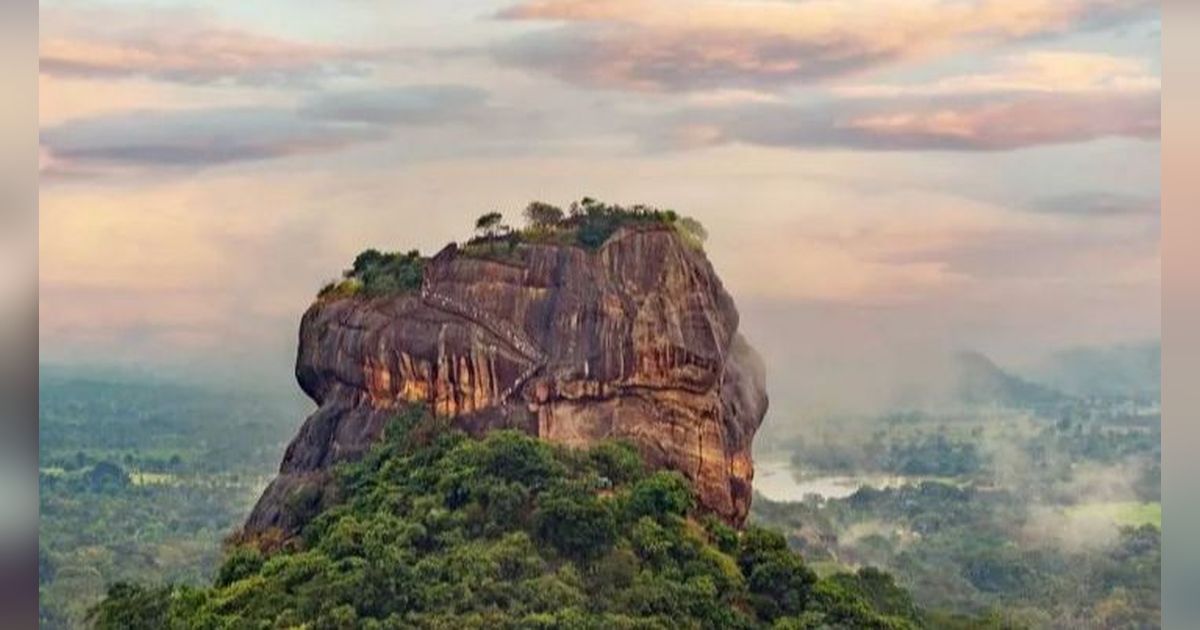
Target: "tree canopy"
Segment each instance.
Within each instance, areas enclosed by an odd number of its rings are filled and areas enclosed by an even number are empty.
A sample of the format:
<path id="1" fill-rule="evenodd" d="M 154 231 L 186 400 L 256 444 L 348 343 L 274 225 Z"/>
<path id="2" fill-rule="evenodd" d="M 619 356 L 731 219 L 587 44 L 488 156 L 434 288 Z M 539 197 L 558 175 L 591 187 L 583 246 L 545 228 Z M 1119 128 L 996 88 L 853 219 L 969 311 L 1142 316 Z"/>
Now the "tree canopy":
<path id="1" fill-rule="evenodd" d="M 565 217 L 564 211 L 559 207 L 540 201 L 533 201 L 528 204 L 523 213 L 529 225 L 535 227 L 553 227 L 559 224 Z"/>
<path id="2" fill-rule="evenodd" d="M 478 234 L 488 237 L 493 237 L 503 231 L 503 215 L 498 212 L 492 211 L 479 216 L 475 223 L 475 229 Z"/>
<path id="3" fill-rule="evenodd" d="M 922 620 L 904 591 L 877 573 L 844 574 L 819 580 L 777 532 L 752 528 L 740 534 L 713 518 L 697 513 L 690 485 L 679 473 L 647 470 L 631 446 L 612 441 L 587 451 L 555 446 L 517 432 L 498 431 L 476 441 L 416 408 L 406 411 L 388 427 L 385 440 L 359 461 L 336 469 L 336 502 L 316 515 L 297 540 L 265 552 L 250 541 L 231 549 L 211 588 L 116 584 L 91 616 L 96 628 L 290 627 L 333 628 L 817 628 L 821 627 L 916 628 Z"/>

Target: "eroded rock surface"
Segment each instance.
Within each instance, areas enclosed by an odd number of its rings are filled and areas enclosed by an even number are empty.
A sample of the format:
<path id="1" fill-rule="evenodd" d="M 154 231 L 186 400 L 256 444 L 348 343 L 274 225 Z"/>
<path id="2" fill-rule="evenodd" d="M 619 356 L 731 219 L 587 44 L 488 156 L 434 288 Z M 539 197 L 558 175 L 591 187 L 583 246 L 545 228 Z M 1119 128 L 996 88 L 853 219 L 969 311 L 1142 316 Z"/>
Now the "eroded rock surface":
<path id="1" fill-rule="evenodd" d="M 511 261 L 469 257 L 450 245 L 427 263 L 422 291 L 380 298 L 347 297 L 317 300 L 302 317 L 296 373 L 301 387 L 318 405 L 287 449 L 278 477 L 266 490 L 246 523 L 247 534 L 276 528 L 295 533 L 311 503 L 319 503 L 330 465 L 363 452 L 380 434 L 398 404 L 422 402 L 474 433 L 514 426 L 550 441 L 583 446 L 611 436 L 635 442 L 652 464 L 677 470 L 693 481 L 703 506 L 736 526 L 748 515 L 753 470 L 749 446 L 767 408 L 762 361 L 739 334 L 737 309 L 703 254 L 686 246 L 670 228 L 623 228 L 595 251 L 573 246 L 521 245 Z"/>

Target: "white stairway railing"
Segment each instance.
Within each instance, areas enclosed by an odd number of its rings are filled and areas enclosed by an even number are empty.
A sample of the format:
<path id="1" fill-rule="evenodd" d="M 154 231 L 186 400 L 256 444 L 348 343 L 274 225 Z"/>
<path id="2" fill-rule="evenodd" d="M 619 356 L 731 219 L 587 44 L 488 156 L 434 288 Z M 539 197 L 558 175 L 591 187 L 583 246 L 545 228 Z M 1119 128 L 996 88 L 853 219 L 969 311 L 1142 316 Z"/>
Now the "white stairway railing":
<path id="1" fill-rule="evenodd" d="M 533 364 L 499 394 L 499 401 L 504 403 L 523 386 L 528 379 L 545 366 L 547 358 L 544 352 L 534 343 L 510 324 L 481 309 L 460 302 L 423 286 L 421 293 L 422 300 L 435 308 L 466 318 L 504 340 Z"/>

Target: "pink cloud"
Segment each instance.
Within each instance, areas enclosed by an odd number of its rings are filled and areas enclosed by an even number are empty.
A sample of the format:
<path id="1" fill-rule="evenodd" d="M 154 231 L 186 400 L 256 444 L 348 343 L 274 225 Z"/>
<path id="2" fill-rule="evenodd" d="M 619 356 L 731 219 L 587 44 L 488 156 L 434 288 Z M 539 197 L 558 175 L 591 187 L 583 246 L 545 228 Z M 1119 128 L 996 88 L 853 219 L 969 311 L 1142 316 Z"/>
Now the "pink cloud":
<path id="1" fill-rule="evenodd" d="M 1158 98 L 1047 98 L 1043 97 L 958 108 L 908 109 L 856 117 L 844 123 L 844 128 L 858 132 L 881 144 L 926 145 L 933 147 L 941 144 L 981 150 L 1001 150 L 1037 145 L 1084 141 L 1114 136 L 1148 139 L 1158 139 L 1160 131 Z"/>
<path id="2" fill-rule="evenodd" d="M 730 143 L 802 149 L 838 148 L 887 151 L 907 150 L 998 151 L 1045 145 L 1076 143 L 1112 137 L 1157 140 L 1160 136 L 1160 95 L 1156 90 L 1108 93 L 1083 91 L 1074 93 L 1011 93 L 944 95 L 935 99 L 906 97 L 841 100 L 818 105 L 754 104 L 724 108 L 694 108 L 673 114 L 666 123 L 659 121 L 645 128 L 646 140 L 651 144 L 679 148 L 693 148 Z"/>
<path id="3" fill-rule="evenodd" d="M 238 29 L 216 22 L 203 13 L 162 11 L 134 14 L 113 10 L 98 11 L 50 11 L 43 16 L 43 35 L 40 48 L 40 72 L 51 75 L 93 77 L 144 77 L 186 83 L 236 82 L 283 83 L 298 81 L 325 74 L 361 72 L 363 65 L 381 52 L 318 43 L 298 41 Z"/>
<path id="4" fill-rule="evenodd" d="M 684 3 L 680 0 L 532 0 L 499 13 L 508 20 L 557 22 L 560 28 L 534 33 L 499 50 L 502 60 L 550 73 L 569 82 L 631 90 L 703 89 L 787 84 L 838 77 L 890 63 L 1042 35 L 1061 34 L 1102 22 L 1134 17 L 1152 9 L 1146 0 L 980 0 L 976 2 L 937 0 L 811 0 L 807 2 L 711 0 Z"/>
<path id="5" fill-rule="evenodd" d="M 802 106 L 774 101 L 736 103 L 725 111 L 707 111 L 698 107 L 682 114 L 668 132 L 652 131 L 652 136 L 667 144 L 686 148 L 731 142 L 802 148 L 839 147 L 886 150 L 925 149 L 994 151 L 1041 145 L 1081 142 L 1108 137 L 1123 137 L 1153 140 L 1160 136 L 1160 81 L 1146 61 L 1103 54 L 1062 51 L 1034 51 L 1006 58 L 997 68 L 950 76 L 918 83 L 841 85 L 830 90 L 837 99 L 833 104 Z"/>
<path id="6" fill-rule="evenodd" d="M 931 82 L 916 84 L 865 84 L 836 86 L 831 91 L 838 96 L 854 98 L 881 98 L 911 96 L 948 96 L 972 94 L 1045 93 L 1146 93 L 1160 91 L 1161 79 L 1151 71 L 1146 60 L 1099 53 L 1064 51 L 1035 51 L 1007 57 L 998 69 L 945 77 Z"/>

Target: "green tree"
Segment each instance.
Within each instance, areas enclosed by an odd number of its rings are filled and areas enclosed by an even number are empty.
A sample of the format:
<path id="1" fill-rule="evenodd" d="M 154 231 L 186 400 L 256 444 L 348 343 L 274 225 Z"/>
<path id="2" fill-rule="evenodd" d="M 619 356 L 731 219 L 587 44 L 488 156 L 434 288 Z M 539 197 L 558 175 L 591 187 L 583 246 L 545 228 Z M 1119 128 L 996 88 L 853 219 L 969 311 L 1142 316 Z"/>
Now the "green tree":
<path id="1" fill-rule="evenodd" d="M 383 264 L 386 258 L 378 249 L 370 248 L 358 254 L 352 264 L 351 274 L 361 276 L 369 270 L 376 268 Z"/>
<path id="2" fill-rule="evenodd" d="M 533 519 L 538 537 L 551 545 L 566 556 L 579 559 L 592 559 L 602 555 L 612 546 L 616 533 L 616 525 L 612 512 L 594 494 L 577 488 L 561 487 L 551 491 L 541 498 Z"/>
<path id="3" fill-rule="evenodd" d="M 564 218 L 564 211 L 560 208 L 547 203 L 537 201 L 533 201 L 528 204 L 523 212 L 528 224 L 532 227 L 541 228 L 551 228 L 557 226 Z"/>
<path id="4" fill-rule="evenodd" d="M 97 630 L 156 630 L 169 627 L 170 596 L 172 591 L 171 587 L 157 588 L 148 588 L 119 581 L 108 589 L 108 597 L 95 607 L 88 616 Z"/>
<path id="5" fill-rule="evenodd" d="M 222 565 L 214 582 L 216 586 L 226 586 L 258 572 L 262 567 L 264 560 L 260 551 L 256 548 L 248 546 L 239 546 L 231 551 Z"/>
<path id="6" fill-rule="evenodd" d="M 604 442 L 590 449 L 588 455 L 605 483 L 620 486 L 636 481 L 645 475 L 645 464 L 634 446 L 628 443 L 622 442 Z"/>
<path id="7" fill-rule="evenodd" d="M 627 511 L 632 521 L 644 516 L 660 519 L 670 516 L 683 516 L 689 512 L 694 505 L 693 491 L 688 481 L 677 471 L 659 471 L 634 485 L 627 506 Z"/>
<path id="8" fill-rule="evenodd" d="M 503 223 L 503 216 L 498 212 L 492 211 L 482 215 L 476 220 L 475 225 L 476 233 L 483 237 L 492 238 L 507 230 Z"/>
<path id="9" fill-rule="evenodd" d="M 121 489 L 129 485 L 130 481 L 129 475 L 118 465 L 109 461 L 99 461 L 86 474 L 85 479 L 88 486 L 94 492 L 109 492 Z"/>

